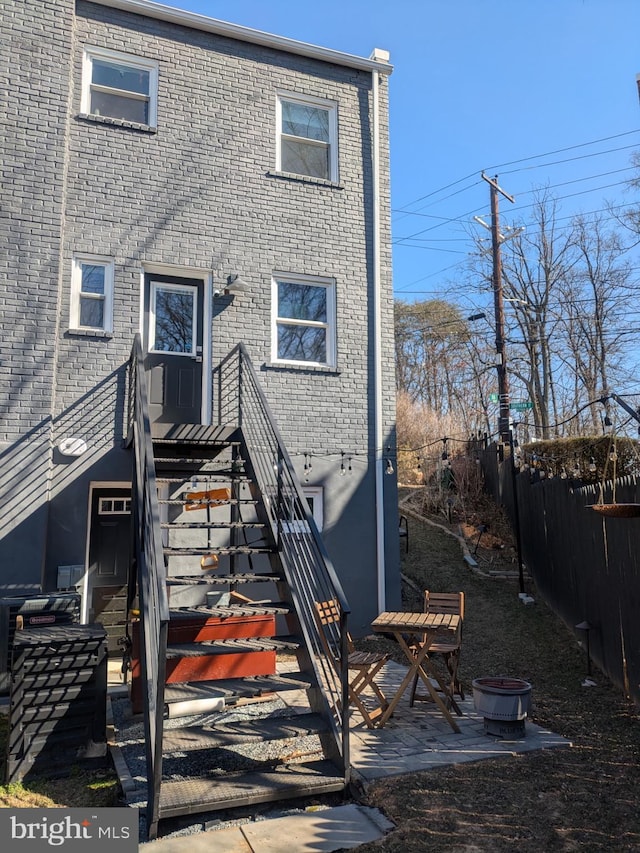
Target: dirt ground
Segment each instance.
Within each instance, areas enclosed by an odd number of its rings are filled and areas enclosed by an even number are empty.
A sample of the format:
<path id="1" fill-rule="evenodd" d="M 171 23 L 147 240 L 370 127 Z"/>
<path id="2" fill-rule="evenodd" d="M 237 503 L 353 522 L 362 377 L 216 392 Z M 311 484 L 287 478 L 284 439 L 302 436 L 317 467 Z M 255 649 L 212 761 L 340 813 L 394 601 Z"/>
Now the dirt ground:
<path id="1" fill-rule="evenodd" d="M 369 801 L 396 823 L 398 828 L 381 841 L 357 848 L 360 853 L 426 853 L 488 851 L 528 853 L 552 851 L 640 851 L 640 810 L 637 803 L 640 786 L 640 711 L 600 672 L 593 668 L 592 686 L 586 686 L 587 664 L 585 652 L 568 628 L 546 607 L 527 578 L 526 587 L 536 604 L 523 605 L 519 599 L 517 561 L 507 525 L 485 507 L 471 520 L 467 547 L 474 552 L 480 574 L 463 561 L 460 542 L 450 534 L 459 532 L 459 518 L 448 519 L 444 513 L 431 518 L 432 524 L 420 520 L 419 494 L 415 492 L 410 505 L 404 504 L 409 517 L 409 552 L 403 559 L 405 609 L 421 608 L 420 589 L 465 591 L 466 610 L 460 675 L 470 694 L 472 679 L 484 675 L 509 674 L 532 682 L 532 720 L 571 740 L 572 747 L 459 765 L 376 783 L 368 792 Z M 477 525 L 488 518 L 491 537 L 482 536 L 476 551 Z"/>

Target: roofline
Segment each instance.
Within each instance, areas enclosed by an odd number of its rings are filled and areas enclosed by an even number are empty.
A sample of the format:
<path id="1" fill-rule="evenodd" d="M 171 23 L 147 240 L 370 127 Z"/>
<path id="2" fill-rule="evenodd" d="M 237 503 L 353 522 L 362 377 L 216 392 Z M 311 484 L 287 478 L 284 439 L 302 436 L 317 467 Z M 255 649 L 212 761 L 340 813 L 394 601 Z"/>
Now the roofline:
<path id="1" fill-rule="evenodd" d="M 201 14 L 179 9 L 149 0 L 90 0 L 94 3 L 157 19 L 249 43 L 255 44 L 335 64 L 371 72 L 376 71 L 385 74 L 392 74 L 393 67 L 383 59 L 366 58 L 267 33 L 247 27 L 214 19 Z M 376 54 L 388 57 L 385 51 L 374 51 L 372 56 Z"/>

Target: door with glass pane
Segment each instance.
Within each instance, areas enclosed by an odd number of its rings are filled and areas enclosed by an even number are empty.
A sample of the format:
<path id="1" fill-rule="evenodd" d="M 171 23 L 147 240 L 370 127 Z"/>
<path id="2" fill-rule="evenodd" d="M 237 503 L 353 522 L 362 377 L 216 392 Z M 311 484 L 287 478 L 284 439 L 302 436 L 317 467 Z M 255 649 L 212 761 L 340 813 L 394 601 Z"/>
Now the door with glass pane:
<path id="1" fill-rule="evenodd" d="M 202 423 L 203 343 L 203 319 L 204 285 L 203 280 L 147 275 L 145 290 L 145 340 L 150 422 L 173 423 Z"/>

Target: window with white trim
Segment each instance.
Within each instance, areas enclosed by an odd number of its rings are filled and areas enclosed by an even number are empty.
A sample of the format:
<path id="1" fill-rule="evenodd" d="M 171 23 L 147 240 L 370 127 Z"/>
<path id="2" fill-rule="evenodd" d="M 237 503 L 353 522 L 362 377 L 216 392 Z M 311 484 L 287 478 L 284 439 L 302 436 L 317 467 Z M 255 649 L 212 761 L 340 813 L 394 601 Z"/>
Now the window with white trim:
<path id="1" fill-rule="evenodd" d="M 274 320 L 272 330 L 272 361 L 334 367 L 336 362 L 335 329 L 335 284 L 334 280 L 305 276 L 284 276 L 276 275 L 273 280 L 272 293 L 272 311 Z"/>
<path id="2" fill-rule="evenodd" d="M 113 304 L 114 262 L 112 258 L 92 255 L 75 255 L 73 259 L 70 313 L 70 329 L 98 330 L 109 332 L 113 332 Z"/>
<path id="3" fill-rule="evenodd" d="M 83 79 L 81 113 L 88 115 L 110 118 L 155 127 L 157 119 L 157 97 L 158 63 L 152 60 L 101 48 L 85 46 L 83 60 Z"/>
<path id="4" fill-rule="evenodd" d="M 313 486 L 303 485 L 302 492 L 308 506 L 309 512 L 315 523 L 318 531 L 322 531 L 323 523 L 323 487 L 319 486 Z M 282 530 L 287 533 L 310 534 L 310 527 L 307 521 L 300 518 L 294 520 L 282 522 Z M 297 507 L 297 501 L 293 502 Z"/>
<path id="5" fill-rule="evenodd" d="M 308 504 L 311 516 L 314 520 L 319 531 L 323 529 L 323 488 L 320 486 L 310 486 L 302 485 L 302 492 Z"/>
<path id="6" fill-rule="evenodd" d="M 338 181 L 337 110 L 337 104 L 330 101 L 287 93 L 279 93 L 277 99 L 277 169 L 284 172 L 334 181 Z"/>
<path id="7" fill-rule="evenodd" d="M 131 498 L 113 497 L 105 497 L 103 498 L 99 498 L 99 504 L 98 513 L 101 515 L 116 515 L 131 514 Z"/>

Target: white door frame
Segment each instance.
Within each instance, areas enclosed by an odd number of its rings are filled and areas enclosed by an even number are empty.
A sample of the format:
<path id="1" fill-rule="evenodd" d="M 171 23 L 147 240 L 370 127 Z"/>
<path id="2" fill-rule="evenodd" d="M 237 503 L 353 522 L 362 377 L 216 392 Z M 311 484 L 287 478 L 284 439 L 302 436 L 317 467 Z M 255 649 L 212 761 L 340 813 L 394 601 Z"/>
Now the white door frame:
<path id="1" fill-rule="evenodd" d="M 145 276 L 149 274 L 170 276 L 194 279 L 201 279 L 203 283 L 203 314 L 202 318 L 203 330 L 202 355 L 201 424 L 211 424 L 212 400 L 212 343 L 211 336 L 212 314 L 212 282 L 213 278 L 211 270 L 167 264 L 150 264 L 144 263 L 140 275 L 140 305 L 139 328 L 142 339 L 144 340 L 144 328 L 145 318 L 144 314 Z"/>

